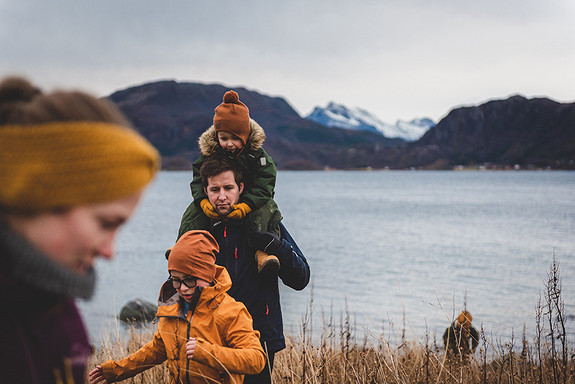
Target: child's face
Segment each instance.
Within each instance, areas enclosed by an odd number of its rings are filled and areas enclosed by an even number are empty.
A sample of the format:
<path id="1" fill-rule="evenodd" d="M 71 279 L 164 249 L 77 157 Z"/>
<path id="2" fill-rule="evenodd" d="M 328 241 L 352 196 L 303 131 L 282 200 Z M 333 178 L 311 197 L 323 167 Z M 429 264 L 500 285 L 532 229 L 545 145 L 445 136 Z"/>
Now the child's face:
<path id="1" fill-rule="evenodd" d="M 169 271 L 171 280 L 177 282 L 178 288 L 174 285 L 174 287 L 179 295 L 185 300 L 189 303 L 191 302 L 193 295 L 198 287 L 205 287 L 209 286 L 209 283 L 205 281 L 183 273 L 178 271 Z M 193 282 L 188 284 L 192 285 L 192 287 L 186 286 L 186 280 L 190 279 Z"/>
<path id="2" fill-rule="evenodd" d="M 242 140 L 236 136 L 230 133 L 226 132 L 218 132 L 218 140 L 221 147 L 226 150 L 232 152 L 243 148 L 244 144 Z"/>

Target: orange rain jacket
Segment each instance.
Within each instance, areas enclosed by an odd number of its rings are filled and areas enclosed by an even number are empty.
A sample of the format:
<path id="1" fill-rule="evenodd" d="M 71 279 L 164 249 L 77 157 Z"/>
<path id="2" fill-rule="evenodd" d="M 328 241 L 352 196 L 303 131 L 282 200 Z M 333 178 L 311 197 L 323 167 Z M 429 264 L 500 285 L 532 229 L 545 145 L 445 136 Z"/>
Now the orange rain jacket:
<path id="1" fill-rule="evenodd" d="M 166 360 L 172 383 L 216 382 L 221 383 L 242 383 L 245 374 L 258 374 L 265 366 L 265 354 L 259 340 L 259 332 L 253 329 L 252 318 L 242 303 L 237 302 L 226 293 L 231 286 L 231 279 L 225 267 L 216 266 L 215 284 L 202 290 L 196 306 L 184 315 L 180 297 L 170 283 L 166 282 L 161 289 L 157 314 L 159 321 L 153 340 L 131 355 L 117 362 L 110 360 L 102 364 L 102 370 L 106 379 L 110 381 L 124 380 Z M 185 346 L 190 337 L 197 338 L 197 345 L 191 361 L 187 358 Z"/>

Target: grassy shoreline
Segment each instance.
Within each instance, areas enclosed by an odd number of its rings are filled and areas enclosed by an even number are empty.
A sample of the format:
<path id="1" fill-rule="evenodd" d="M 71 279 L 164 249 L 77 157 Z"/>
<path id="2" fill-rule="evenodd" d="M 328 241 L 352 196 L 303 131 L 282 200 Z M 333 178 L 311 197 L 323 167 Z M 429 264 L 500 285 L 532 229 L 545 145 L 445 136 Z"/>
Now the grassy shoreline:
<path id="1" fill-rule="evenodd" d="M 570 347 L 565 365 L 548 340 L 540 345 L 525 339 L 504 343 L 488 341 L 483 333 L 476 353 L 467 361 L 447 358 L 440 341 L 426 335 L 423 342 L 404 340 L 400 345 L 392 346 L 382 336 L 366 338 L 360 343 L 353 341 L 354 336 L 347 322 L 324 330 L 319 343 L 315 344 L 310 341 L 304 327 L 298 338 L 286 337 L 287 348 L 277 354 L 274 366 L 274 383 L 465 383 L 575 383 L 575 350 Z M 128 356 L 152 339 L 153 330 L 132 326 L 126 334 L 111 334 L 109 339 L 104 340 L 98 351 L 91 359 L 90 368 L 109 359 L 118 359 Z M 169 376 L 166 368 L 163 364 L 148 370 L 133 378 L 124 381 L 124 383 L 169 383 Z M 488 357 L 491 349 L 493 357 Z"/>
<path id="2" fill-rule="evenodd" d="M 302 383 L 325 383 L 338 384 L 343 383 L 510 383 L 575 383 L 575 341 L 568 339 L 564 303 L 561 294 L 561 281 L 558 262 L 554 259 L 549 271 L 544 292 L 535 309 L 536 336 L 528 340 L 524 330 L 521 336 L 516 338 L 512 331 L 511 339 L 505 342 L 492 336 L 488 338 L 482 327 L 480 331 L 480 343 L 475 353 L 467 360 L 447 357 L 441 341 L 427 332 L 421 340 L 410 340 L 405 337 L 405 328 L 397 335 L 383 335 L 371 334 L 358 338 L 348 312 L 341 314 L 339 324 L 332 318 L 324 319 L 320 337 L 313 337 L 311 330 L 313 297 L 296 336 L 286 336 L 287 348 L 277 354 L 274 365 L 273 382 L 285 384 Z M 89 366 L 89 371 L 97 364 L 109 359 L 115 360 L 128 356 L 152 339 L 153 331 L 148 328 L 133 326 L 123 333 L 118 320 L 115 330 L 105 335 L 100 346 L 92 357 Z M 163 363 L 123 383 L 168 383 L 170 378 Z M 388 340 L 397 340 L 393 344 Z"/>

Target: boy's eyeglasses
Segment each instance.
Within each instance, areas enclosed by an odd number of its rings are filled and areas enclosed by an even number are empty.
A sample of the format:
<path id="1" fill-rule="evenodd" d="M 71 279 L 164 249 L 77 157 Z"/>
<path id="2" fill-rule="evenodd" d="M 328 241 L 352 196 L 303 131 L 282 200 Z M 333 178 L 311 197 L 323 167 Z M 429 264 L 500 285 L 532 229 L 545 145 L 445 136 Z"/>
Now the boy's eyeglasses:
<path id="1" fill-rule="evenodd" d="M 172 283 L 172 284 L 175 289 L 179 289 L 183 283 L 187 288 L 192 288 L 196 287 L 197 283 L 197 278 L 188 278 L 181 280 L 177 279 L 173 277 L 171 277 L 167 280 Z"/>

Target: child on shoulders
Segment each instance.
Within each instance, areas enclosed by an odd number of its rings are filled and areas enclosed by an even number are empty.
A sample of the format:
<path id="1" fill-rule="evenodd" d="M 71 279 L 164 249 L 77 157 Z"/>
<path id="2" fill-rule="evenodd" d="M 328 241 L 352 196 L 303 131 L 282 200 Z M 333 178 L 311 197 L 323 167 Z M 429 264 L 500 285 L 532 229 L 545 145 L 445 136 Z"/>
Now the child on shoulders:
<path id="1" fill-rule="evenodd" d="M 249 108 L 239 100 L 239 95 L 234 91 L 227 91 L 223 98 L 223 103 L 216 107 L 212 126 L 201 135 L 199 141 L 200 155 L 193 165 L 193 179 L 190 184 L 193 200 L 183 215 L 178 237 L 192 229 L 208 229 L 211 220 L 238 220 L 245 219 L 250 232 L 264 231 L 274 233 L 279 236 L 279 226 L 282 216 L 274 200 L 276 175 L 276 164 L 262 146 L 265 136 L 263 128 L 249 116 Z M 240 201 L 225 218 L 220 217 L 208 200 L 202 184 L 200 169 L 206 156 L 226 156 L 235 160 L 244 174 L 245 186 Z M 280 267 L 279 259 L 262 251 L 257 251 L 258 272 L 277 272 Z"/>

